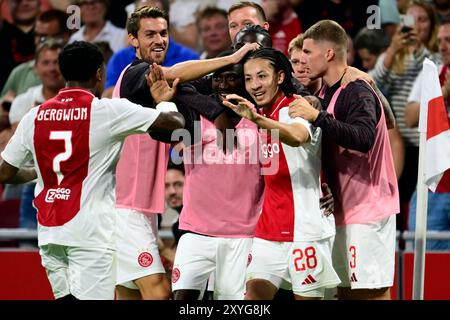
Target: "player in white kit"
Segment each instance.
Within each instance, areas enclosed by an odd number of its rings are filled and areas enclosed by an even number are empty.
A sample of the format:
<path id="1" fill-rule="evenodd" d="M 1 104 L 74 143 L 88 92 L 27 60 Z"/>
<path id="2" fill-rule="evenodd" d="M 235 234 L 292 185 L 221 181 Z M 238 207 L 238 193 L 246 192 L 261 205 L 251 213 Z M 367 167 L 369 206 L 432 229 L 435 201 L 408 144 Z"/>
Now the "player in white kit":
<path id="1" fill-rule="evenodd" d="M 66 80 L 66 87 L 54 98 L 33 109 L 23 118 L 10 142 L 2 154 L 3 160 L 0 167 L 0 183 L 7 181 L 25 182 L 34 178 L 32 172 L 19 170 L 27 162 L 34 160 L 37 179 L 34 204 L 38 211 L 38 239 L 42 263 L 46 270 L 55 298 L 76 299 L 113 299 L 115 283 L 115 222 L 116 218 L 114 190 L 115 184 L 115 168 L 124 139 L 128 135 L 153 131 L 158 132 L 169 132 L 184 126 L 184 118 L 177 112 L 164 112 L 134 104 L 125 99 L 98 99 L 104 87 L 105 71 L 104 59 L 97 47 L 86 42 L 76 42 L 65 47 L 59 57 L 60 70 Z M 177 109 L 173 103 L 163 102 L 158 106 L 163 108 L 170 104 L 171 109 Z"/>

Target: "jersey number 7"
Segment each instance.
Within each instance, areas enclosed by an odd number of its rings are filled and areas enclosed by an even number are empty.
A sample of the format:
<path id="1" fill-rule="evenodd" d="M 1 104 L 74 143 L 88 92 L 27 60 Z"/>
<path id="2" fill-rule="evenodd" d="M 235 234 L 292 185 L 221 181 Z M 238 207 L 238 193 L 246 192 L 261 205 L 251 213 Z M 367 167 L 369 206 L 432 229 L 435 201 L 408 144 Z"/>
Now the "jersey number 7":
<path id="1" fill-rule="evenodd" d="M 65 151 L 57 155 L 53 160 L 53 165 L 52 167 L 57 177 L 58 185 L 61 184 L 64 177 L 63 173 L 61 171 L 61 162 L 68 160 L 71 156 L 73 151 L 72 148 L 72 140 L 71 142 L 72 135 L 72 131 L 50 131 L 50 140 L 63 140 L 65 147 Z"/>

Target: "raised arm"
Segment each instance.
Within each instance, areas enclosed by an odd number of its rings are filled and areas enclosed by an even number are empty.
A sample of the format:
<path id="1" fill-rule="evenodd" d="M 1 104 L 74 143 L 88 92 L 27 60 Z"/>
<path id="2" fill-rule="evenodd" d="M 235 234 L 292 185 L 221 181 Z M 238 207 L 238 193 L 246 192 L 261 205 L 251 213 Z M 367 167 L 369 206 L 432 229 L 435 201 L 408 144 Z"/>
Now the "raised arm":
<path id="1" fill-rule="evenodd" d="M 237 63 L 243 59 L 248 52 L 255 50 L 260 46 L 256 43 L 248 43 L 231 55 L 218 58 L 202 60 L 192 60 L 178 63 L 171 67 L 163 67 L 164 75 L 169 81 L 179 78 L 181 82 L 191 81 L 192 80 L 197 79 L 226 66 Z"/>
<path id="2" fill-rule="evenodd" d="M 299 123 L 287 124 L 283 123 L 261 116 L 256 112 L 252 103 L 244 98 L 234 94 L 232 94 L 227 96 L 223 103 L 226 106 L 230 108 L 239 115 L 257 124 L 259 127 L 270 130 L 278 130 L 280 141 L 292 147 L 297 147 L 305 143 L 309 142 L 310 138 L 309 132 L 305 126 Z M 230 102 L 234 100 L 237 104 Z"/>

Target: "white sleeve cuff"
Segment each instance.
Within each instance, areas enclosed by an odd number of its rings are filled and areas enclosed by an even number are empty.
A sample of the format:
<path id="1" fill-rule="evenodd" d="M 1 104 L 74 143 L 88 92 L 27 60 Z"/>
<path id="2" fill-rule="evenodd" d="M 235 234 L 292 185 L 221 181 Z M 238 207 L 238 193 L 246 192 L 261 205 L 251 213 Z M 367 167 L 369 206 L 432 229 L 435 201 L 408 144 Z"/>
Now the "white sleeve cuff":
<path id="1" fill-rule="evenodd" d="M 178 110 L 175 103 L 171 102 L 163 101 L 159 103 L 158 103 L 156 107 L 156 110 L 163 112 L 177 112 Z"/>

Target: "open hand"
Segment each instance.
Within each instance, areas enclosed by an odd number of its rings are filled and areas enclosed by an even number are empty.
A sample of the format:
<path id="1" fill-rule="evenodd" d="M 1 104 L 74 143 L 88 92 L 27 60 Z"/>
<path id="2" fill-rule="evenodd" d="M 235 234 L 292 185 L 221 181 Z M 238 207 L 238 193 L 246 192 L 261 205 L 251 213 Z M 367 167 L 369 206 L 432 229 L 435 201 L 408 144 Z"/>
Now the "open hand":
<path id="1" fill-rule="evenodd" d="M 323 195 L 320 199 L 320 209 L 324 211 L 323 212 L 325 216 L 328 216 L 334 212 L 334 199 L 331 190 L 327 184 L 322 182 L 321 187 L 321 188 Z"/>
<path id="2" fill-rule="evenodd" d="M 251 121 L 255 121 L 258 115 L 256 112 L 252 103 L 246 99 L 238 95 L 234 94 L 229 94 L 231 95 L 227 95 L 225 100 L 223 100 L 222 104 L 231 109 L 238 115 Z"/>
<path id="3" fill-rule="evenodd" d="M 260 48 L 261 47 L 258 43 L 254 42 L 256 43 L 246 43 L 237 51 L 230 56 L 233 58 L 233 63 L 236 64 L 240 62 L 249 52 L 254 51 Z"/>
<path id="4" fill-rule="evenodd" d="M 303 97 L 299 95 L 295 95 L 293 96 L 297 99 L 295 100 L 289 104 L 289 116 L 292 118 L 300 117 L 312 123 L 316 120 L 318 116 L 320 111 L 316 109 Z"/>
<path id="5" fill-rule="evenodd" d="M 180 79 L 178 78 L 174 80 L 172 86 L 170 86 L 165 78 L 161 67 L 155 63 L 153 63 L 150 69 L 150 73 L 147 75 L 145 75 L 151 94 L 155 102 L 158 103 L 162 101 L 168 101 L 172 100 L 176 92 L 176 87 Z"/>

